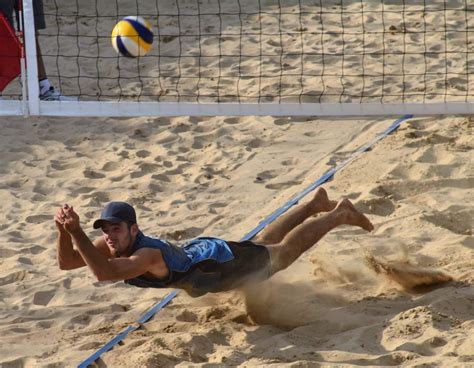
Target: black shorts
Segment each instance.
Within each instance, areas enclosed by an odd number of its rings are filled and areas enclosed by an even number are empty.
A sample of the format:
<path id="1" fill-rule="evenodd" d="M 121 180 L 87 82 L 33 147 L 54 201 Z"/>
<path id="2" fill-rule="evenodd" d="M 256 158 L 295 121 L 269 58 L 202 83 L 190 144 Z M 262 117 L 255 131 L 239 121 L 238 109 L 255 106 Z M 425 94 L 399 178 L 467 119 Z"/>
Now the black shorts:
<path id="1" fill-rule="evenodd" d="M 257 245 L 250 241 L 238 242 L 226 241 L 234 256 L 234 259 L 222 263 L 212 260 L 208 260 L 202 261 L 192 266 L 189 270 L 184 273 L 173 272 L 173 277 L 172 284 L 185 290 L 192 296 L 199 296 L 209 292 L 213 293 L 240 288 L 246 285 L 258 283 L 269 278 L 271 274 L 270 254 L 267 248 L 261 245 Z"/>
<path id="2" fill-rule="evenodd" d="M 36 29 L 43 29 L 46 27 L 43 6 L 43 0 L 33 0 L 33 7 L 35 22 Z M 0 0 L 0 10 L 4 15 L 7 19 L 13 28 L 15 28 L 13 21 L 14 7 L 16 0 Z"/>
<path id="3" fill-rule="evenodd" d="M 251 241 L 245 241 L 243 242 L 227 242 L 235 258 L 230 262 L 232 265 L 232 274 L 236 275 L 244 276 L 249 274 L 262 273 L 267 279 L 270 275 L 270 255 L 268 249 L 264 246 L 256 244 Z"/>

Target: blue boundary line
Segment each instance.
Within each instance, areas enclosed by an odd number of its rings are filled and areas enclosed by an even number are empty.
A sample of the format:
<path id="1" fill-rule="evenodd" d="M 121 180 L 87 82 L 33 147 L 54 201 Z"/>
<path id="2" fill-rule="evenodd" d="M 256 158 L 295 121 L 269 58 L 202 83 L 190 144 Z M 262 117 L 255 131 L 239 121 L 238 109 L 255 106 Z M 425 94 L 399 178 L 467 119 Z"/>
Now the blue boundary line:
<path id="1" fill-rule="evenodd" d="M 243 237 L 242 241 L 249 240 L 257 234 L 267 225 L 275 220 L 309 193 L 324 183 L 332 179 L 336 172 L 340 171 L 355 159 L 363 153 L 367 151 L 376 143 L 397 129 L 405 121 L 413 117 L 413 115 L 405 115 L 394 122 L 384 131 L 380 133 L 370 142 L 360 147 L 347 159 L 335 167 L 329 170 L 313 183 L 274 212 L 257 225 L 258 226 Z"/>
<path id="2" fill-rule="evenodd" d="M 390 127 L 380 133 L 370 142 L 360 147 L 347 159 L 332 169 L 328 171 L 281 207 L 275 211 L 261 222 L 251 231 L 244 236 L 240 241 L 250 240 L 266 226 L 284 213 L 309 193 L 324 183 L 331 180 L 335 173 L 342 170 L 351 162 L 363 153 L 369 150 L 376 143 L 397 129 L 405 121 L 413 117 L 413 115 L 406 115 L 396 120 Z M 176 289 L 172 291 L 140 317 L 135 325 L 132 325 L 123 330 L 105 345 L 94 353 L 88 358 L 78 365 L 78 368 L 86 368 L 93 363 L 104 353 L 110 350 L 130 333 L 140 328 L 140 324 L 144 323 L 151 319 L 156 313 L 167 305 L 178 293 L 179 293 Z"/>
<path id="3" fill-rule="evenodd" d="M 129 326 L 112 339 L 101 348 L 95 352 L 88 358 L 78 365 L 78 368 L 85 368 L 92 364 L 104 353 L 108 351 L 113 348 L 116 344 L 120 343 L 129 333 L 134 331 L 141 327 L 140 323 L 141 324 L 146 322 L 153 317 L 153 315 L 163 308 L 178 294 L 178 290 L 173 290 L 160 301 L 156 304 L 140 317 L 135 325 Z"/>

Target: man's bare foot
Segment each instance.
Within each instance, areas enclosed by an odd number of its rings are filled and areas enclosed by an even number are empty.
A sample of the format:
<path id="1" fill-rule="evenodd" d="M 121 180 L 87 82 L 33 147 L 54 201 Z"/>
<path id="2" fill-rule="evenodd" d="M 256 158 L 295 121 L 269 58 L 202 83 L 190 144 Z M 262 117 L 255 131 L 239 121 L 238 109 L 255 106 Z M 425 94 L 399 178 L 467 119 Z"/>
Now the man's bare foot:
<path id="1" fill-rule="evenodd" d="M 343 216 L 343 220 L 345 224 L 356 226 L 360 227 L 368 231 L 371 231 L 375 228 L 368 218 L 357 210 L 351 202 L 347 199 L 342 199 L 337 205 L 334 211 L 339 213 Z"/>
<path id="2" fill-rule="evenodd" d="M 336 207 L 337 203 L 336 201 L 329 200 L 327 193 L 324 188 L 320 187 L 316 190 L 314 197 L 311 201 L 312 206 L 314 209 L 314 213 L 326 212 L 330 212 L 331 211 Z"/>

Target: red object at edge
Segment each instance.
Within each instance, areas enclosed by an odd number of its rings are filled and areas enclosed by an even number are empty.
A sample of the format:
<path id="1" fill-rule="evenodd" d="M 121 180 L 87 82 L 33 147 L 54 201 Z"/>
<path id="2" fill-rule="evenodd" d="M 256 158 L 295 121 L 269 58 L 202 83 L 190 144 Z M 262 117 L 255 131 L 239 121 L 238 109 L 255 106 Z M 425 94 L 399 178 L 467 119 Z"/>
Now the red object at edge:
<path id="1" fill-rule="evenodd" d="M 14 79 L 20 74 L 21 70 L 20 62 L 22 51 L 22 45 L 15 34 L 15 33 L 5 16 L 0 11 L 0 92 Z"/>

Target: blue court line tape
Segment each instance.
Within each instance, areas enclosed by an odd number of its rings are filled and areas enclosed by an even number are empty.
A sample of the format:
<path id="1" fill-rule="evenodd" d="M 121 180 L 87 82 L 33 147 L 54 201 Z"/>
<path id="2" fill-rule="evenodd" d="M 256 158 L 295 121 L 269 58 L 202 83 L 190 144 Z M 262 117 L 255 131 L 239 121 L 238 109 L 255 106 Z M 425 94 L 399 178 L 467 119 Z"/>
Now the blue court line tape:
<path id="1" fill-rule="evenodd" d="M 141 324 L 146 322 L 153 317 L 153 315 L 163 308 L 178 294 L 178 290 L 174 290 L 171 292 L 140 317 L 135 325 L 128 326 L 127 328 L 123 330 L 106 344 L 77 366 L 80 368 L 85 368 L 92 364 L 104 353 L 108 351 L 123 340 L 129 333 L 134 331 L 141 327 L 140 323 Z"/>
<path id="2" fill-rule="evenodd" d="M 252 239 L 256 235 L 266 226 L 284 213 L 309 193 L 324 183 L 332 179 L 336 172 L 340 171 L 364 152 L 368 151 L 373 145 L 394 131 L 405 121 L 413 117 L 413 115 L 405 115 L 394 122 L 384 131 L 378 134 L 373 140 L 354 151 L 350 157 L 335 167 L 329 170 L 313 183 L 311 184 L 300 193 L 291 199 L 285 204 L 270 215 L 257 225 L 257 227 L 245 235 L 242 240 L 243 241 Z"/>
<path id="3" fill-rule="evenodd" d="M 413 115 L 406 115 L 396 120 L 390 127 L 378 134 L 373 140 L 354 151 L 350 157 L 338 165 L 334 168 L 329 170 L 313 183 L 306 188 L 262 221 L 251 231 L 244 236 L 240 241 L 250 240 L 268 225 L 284 213 L 309 193 L 324 183 L 332 179 L 336 172 L 340 171 L 355 159 L 363 153 L 369 150 L 376 143 L 397 129 L 405 121 L 413 117 Z M 179 292 L 176 288 L 141 316 L 138 320 L 136 325 L 130 326 L 122 331 L 105 345 L 94 353 L 88 358 L 78 365 L 78 368 L 86 368 L 93 363 L 104 353 L 108 351 L 125 338 L 130 333 L 140 328 L 140 324 L 144 323 L 151 319 L 156 313 L 167 305 Z"/>

